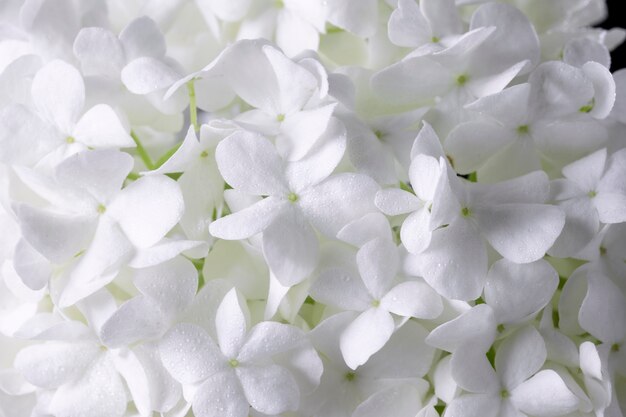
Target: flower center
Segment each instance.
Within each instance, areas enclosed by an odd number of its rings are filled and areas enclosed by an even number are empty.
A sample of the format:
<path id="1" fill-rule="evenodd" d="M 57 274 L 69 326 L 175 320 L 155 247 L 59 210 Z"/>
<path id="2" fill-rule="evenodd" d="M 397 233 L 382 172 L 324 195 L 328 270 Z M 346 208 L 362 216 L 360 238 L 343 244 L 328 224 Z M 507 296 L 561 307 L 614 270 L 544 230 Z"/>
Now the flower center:
<path id="1" fill-rule="evenodd" d="M 287 198 L 290 202 L 295 203 L 298 199 L 298 195 L 292 192 L 293 193 L 288 194 Z"/>
<path id="2" fill-rule="evenodd" d="M 346 380 L 351 381 L 353 381 L 355 379 L 356 375 L 354 372 L 347 372 L 345 376 Z"/>
<path id="3" fill-rule="evenodd" d="M 468 80 L 468 76 L 464 74 L 462 74 L 458 76 L 456 80 L 457 85 L 462 86 L 466 84 Z"/>
<path id="4" fill-rule="evenodd" d="M 208 157 L 209 153 L 208 155 L 208 152 L 205 150 L 201 152 L 200 156 L 201 158 L 205 158 Z"/>
<path id="5" fill-rule="evenodd" d="M 523 135 L 524 135 L 529 133 L 529 126 L 527 125 L 521 125 L 517 127 L 517 130 L 518 134 Z"/>
<path id="6" fill-rule="evenodd" d="M 285 115 L 283 114 L 279 114 L 276 116 L 276 120 L 279 122 L 283 122 L 285 119 Z"/>
<path id="7" fill-rule="evenodd" d="M 104 214 L 106 211 L 106 206 L 102 204 L 99 204 L 97 207 L 96 211 L 100 214 Z"/>
<path id="8" fill-rule="evenodd" d="M 236 359 L 230 359 L 228 363 L 233 368 L 237 368 L 235 367 L 239 366 L 239 361 Z"/>
<path id="9" fill-rule="evenodd" d="M 500 394 L 501 394 L 501 398 L 508 398 L 510 395 L 510 393 L 506 390 L 503 389 Z"/>
<path id="10" fill-rule="evenodd" d="M 470 217 L 472 213 L 471 214 L 471 210 L 467 207 L 463 207 L 461 210 L 461 213 L 463 217 Z"/>
<path id="11" fill-rule="evenodd" d="M 65 143 L 71 144 L 75 142 L 75 138 L 71 136 L 67 136 L 65 140 L 67 142 Z"/>

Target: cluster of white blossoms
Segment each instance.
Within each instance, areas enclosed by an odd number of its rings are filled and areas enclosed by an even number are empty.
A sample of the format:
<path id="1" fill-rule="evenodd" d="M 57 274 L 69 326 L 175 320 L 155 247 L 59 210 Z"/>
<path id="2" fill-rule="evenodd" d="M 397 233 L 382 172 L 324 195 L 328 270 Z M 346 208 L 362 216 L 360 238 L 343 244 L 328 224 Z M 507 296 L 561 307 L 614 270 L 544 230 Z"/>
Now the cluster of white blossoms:
<path id="1" fill-rule="evenodd" d="M 0 417 L 624 417 L 626 408 L 626 70 L 610 73 L 610 51 L 625 39 L 626 31 L 593 28 L 607 13 L 602 0 L 0 0 Z"/>

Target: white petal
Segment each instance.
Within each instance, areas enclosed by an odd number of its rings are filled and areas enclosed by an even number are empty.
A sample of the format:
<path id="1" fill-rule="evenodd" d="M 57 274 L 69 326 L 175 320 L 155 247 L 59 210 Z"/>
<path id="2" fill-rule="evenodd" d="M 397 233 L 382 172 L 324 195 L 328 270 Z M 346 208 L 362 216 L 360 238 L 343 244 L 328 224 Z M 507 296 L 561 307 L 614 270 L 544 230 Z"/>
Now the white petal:
<path id="1" fill-rule="evenodd" d="M 128 346 L 143 340 L 158 339 L 166 328 L 167 324 L 164 317 L 159 308 L 157 303 L 145 296 L 137 296 L 123 303 L 119 308 L 103 325 L 99 336 L 103 343 L 110 348 L 118 348 Z"/>
<path id="2" fill-rule="evenodd" d="M 211 235 L 222 239 L 233 240 L 245 239 L 255 235 L 263 231 L 269 226 L 287 210 L 289 203 L 285 200 L 273 197 L 268 197 L 242 210 L 221 218 L 211 223 L 209 230 Z"/>
<path id="3" fill-rule="evenodd" d="M 432 288 L 422 281 L 406 281 L 392 288 L 381 300 L 381 307 L 386 309 L 390 312 L 401 316 L 428 319 L 433 319 L 438 317 L 443 311 L 443 305 L 440 297 Z"/>
<path id="4" fill-rule="evenodd" d="M 336 267 L 324 269 L 312 286 L 310 292 L 312 297 L 317 301 L 335 306 L 345 310 L 363 311 L 369 307 L 372 299 L 364 285 L 362 280 L 354 273 L 345 269 Z"/>
<path id="5" fill-rule="evenodd" d="M 626 221 L 626 195 L 619 193 L 613 193 L 603 192 L 596 195 L 592 200 L 592 202 L 595 206 L 598 212 L 599 220 L 603 223 L 621 223 Z"/>
<path id="6" fill-rule="evenodd" d="M 463 220 L 459 220 L 443 228 L 433 231 L 431 243 L 426 250 L 416 256 L 422 266 L 423 277 L 437 292 L 446 297 L 457 299 L 468 300 L 477 298 L 482 291 L 487 271 L 487 253 L 484 243 L 472 226 Z"/>
<path id="7" fill-rule="evenodd" d="M 430 227 L 431 215 L 426 207 L 412 213 L 406 218 L 401 227 L 401 240 L 409 253 L 418 254 L 424 251 L 430 244 L 432 237 L 432 232 Z"/>
<path id="8" fill-rule="evenodd" d="M 360 248 L 356 255 L 358 270 L 365 285 L 374 300 L 380 300 L 390 289 L 397 274 L 399 265 L 399 257 L 398 250 L 393 242 L 383 238 L 377 238 L 367 243 Z"/>
<path id="9" fill-rule="evenodd" d="M 133 283 L 140 292 L 158 302 L 159 308 L 163 311 L 170 317 L 175 317 L 179 314 L 183 313 L 191 304 L 198 288 L 198 274 L 192 262 L 182 256 L 178 256 L 168 261 L 149 268 L 143 268 L 136 271 L 133 277 Z"/>
<path id="10" fill-rule="evenodd" d="M 589 61 L 593 61 L 599 63 L 609 69 L 611 61 L 610 53 L 605 45 L 595 40 L 583 37 L 570 40 L 565 46 L 563 50 L 563 61 L 571 65 L 579 68 Z"/>
<path id="11" fill-rule="evenodd" d="M 120 40 L 123 45 L 127 60 L 132 60 L 139 57 L 147 57 L 160 58 L 164 56 L 166 52 L 166 45 L 165 40 L 156 23 L 149 16 L 142 16 L 131 21 L 121 32 L 119 36 Z"/>
<path id="12" fill-rule="evenodd" d="M 61 264 L 78 253 L 85 248 L 91 239 L 95 228 L 94 220 L 91 216 L 87 217 L 59 214 L 22 204 L 13 208 L 19 220 L 22 234 L 28 243 L 49 260 Z"/>
<path id="13" fill-rule="evenodd" d="M 441 175 L 441 167 L 437 158 L 425 155 L 416 155 L 413 159 L 409 168 L 409 176 L 412 188 L 413 188 L 417 197 L 423 201 L 432 201 Z"/>
<path id="14" fill-rule="evenodd" d="M 143 177 L 123 189 L 107 209 L 108 213 L 119 222 L 120 226 L 133 244 L 141 248 L 149 247 L 162 239 L 169 230 L 177 224 L 181 217 L 184 209 L 183 198 L 178 184 L 168 177 L 156 176 Z"/>
<path id="15" fill-rule="evenodd" d="M 262 48 L 264 53 L 272 67 L 278 82 L 279 102 L 280 105 L 279 112 L 286 115 L 302 109 L 318 86 L 317 80 L 313 74 L 303 67 L 293 62 L 278 50 L 271 46 L 267 45 Z"/>
<path id="16" fill-rule="evenodd" d="M 264 360 L 271 356 L 280 354 L 292 349 L 298 345 L 304 338 L 303 332 L 294 326 L 270 321 L 266 321 L 257 324 L 251 329 L 245 342 L 239 354 L 238 359 L 245 362 L 257 360 Z"/>
<path id="17" fill-rule="evenodd" d="M 55 174 L 57 180 L 64 185 L 85 189 L 101 203 L 105 204 L 113 198 L 117 192 L 121 189 L 126 178 L 132 169 L 134 162 L 131 156 L 123 152 L 108 150 L 100 150 L 96 151 L 85 151 L 77 153 L 64 160 L 56 169 Z"/>
<path id="18" fill-rule="evenodd" d="M 579 400 L 567 387 L 559 375 L 554 370 L 543 370 L 530 379 L 523 383 L 511 392 L 511 400 L 516 407 L 521 411 L 527 414 L 539 417 L 554 417 L 568 414 L 574 411 L 578 408 Z"/>
<path id="19" fill-rule="evenodd" d="M 116 371 L 109 355 L 104 354 L 91 366 L 83 377 L 79 380 L 61 387 L 56 391 L 49 408 L 51 414 L 60 417 L 87 416 L 94 417 L 122 417 L 126 409 L 127 401 L 125 388 L 119 375 Z M 81 401 L 75 401 L 78 397 Z"/>
<path id="20" fill-rule="evenodd" d="M 276 148 L 281 156 L 287 160 L 292 161 L 296 161 L 302 159 L 316 144 L 316 143 L 327 129 L 336 104 L 333 103 L 319 108 L 308 110 L 303 110 L 287 116 L 280 126 L 280 132 L 276 138 Z"/>
<path id="21" fill-rule="evenodd" d="M 489 393 L 498 392 L 500 385 L 495 371 L 492 367 L 483 350 L 480 346 L 469 344 L 460 348 L 454 352 L 450 363 L 452 376 L 457 384 L 462 388 L 467 391 L 475 393 Z"/>
<path id="22" fill-rule="evenodd" d="M 121 80 L 129 91 L 135 94 L 143 95 L 167 88 L 176 82 L 180 78 L 180 74 L 161 60 L 143 56 L 132 61 L 124 67 L 121 73 Z"/>
<path id="23" fill-rule="evenodd" d="M 599 222 L 598 213 L 591 200 L 586 196 L 574 198 L 559 203 L 558 205 L 564 212 L 566 216 L 565 224 L 562 232 L 550 250 L 548 251 L 551 256 L 562 258 L 573 257 L 589 244 L 596 235 L 599 229 Z"/>
<path id="24" fill-rule="evenodd" d="M 505 339 L 496 352 L 495 365 L 503 387 L 510 391 L 515 388 L 534 374 L 542 367 L 547 357 L 547 353 L 545 343 L 539 332 L 533 326 L 528 326 L 519 330 L 513 335 Z"/>
<path id="25" fill-rule="evenodd" d="M 193 411 L 196 416 L 201 417 L 246 417 L 249 413 L 249 407 L 248 402 L 245 397 L 240 383 L 234 373 L 230 370 L 209 377 L 198 389 L 193 399 Z"/>
<path id="26" fill-rule="evenodd" d="M 110 219 L 105 217 L 99 223 L 91 243 L 87 249 L 80 257 L 70 274 L 70 278 L 60 295 L 59 306 L 67 307 L 92 294 L 111 282 L 124 262 L 132 256 L 133 247 L 118 225 Z"/>
<path id="27" fill-rule="evenodd" d="M 300 400 L 300 394 L 296 382 L 290 373 L 284 368 L 278 365 L 260 366 L 254 366 L 246 365 L 236 369 L 236 372 L 239 378 L 246 397 L 253 409 L 265 414 L 275 415 L 288 411 L 293 411 L 298 408 Z"/>
<path id="28" fill-rule="evenodd" d="M 549 303 L 559 283 L 559 278 L 555 269 L 545 260 L 539 260 L 535 262 L 526 264 L 517 264 L 505 259 L 501 259 L 495 262 L 491 267 L 488 274 L 484 292 L 485 300 L 493 309 L 500 323 L 518 322 L 539 311 Z"/>
<path id="29" fill-rule="evenodd" d="M 326 5 L 328 13 L 327 19 L 332 24 L 345 29 L 361 38 L 367 38 L 373 36 L 377 30 L 378 14 L 378 8 L 375 0 L 337 0 Z"/>
<path id="30" fill-rule="evenodd" d="M 458 317 L 441 325 L 432 331 L 426 339 L 426 342 L 430 345 L 446 351 L 453 352 L 469 343 L 476 343 L 483 347 L 485 353 L 493 341 L 496 333 L 496 321 L 493 310 L 487 305 L 483 304 L 479 304 Z"/>
<path id="31" fill-rule="evenodd" d="M 463 123 L 454 128 L 445 141 L 445 147 L 451 158 L 456 171 L 462 174 L 467 174 L 477 170 L 490 158 L 497 154 L 501 149 L 513 142 L 516 138 L 512 130 L 508 130 L 497 123 L 480 120 Z"/>
<path id="32" fill-rule="evenodd" d="M 582 303 L 578 317 L 581 327 L 602 341 L 609 344 L 624 340 L 626 333 L 626 329 L 622 324 L 626 322 L 626 298 L 618 287 L 608 278 L 597 272 L 590 271 L 588 275 L 588 288 L 587 293 Z"/>
<path id="33" fill-rule="evenodd" d="M 377 192 L 375 199 L 375 204 L 377 208 L 387 215 L 392 216 L 408 213 L 418 210 L 421 206 L 420 201 L 410 192 L 395 188 L 388 189 L 384 189 Z"/>
<path id="34" fill-rule="evenodd" d="M 216 160 L 220 171 L 226 182 L 234 188 L 253 195 L 263 195 L 288 194 L 288 189 L 283 170 L 283 163 L 271 142 L 261 135 L 239 130 L 220 142 L 216 149 Z"/>
<path id="35" fill-rule="evenodd" d="M 52 267 L 49 261 L 46 259 L 29 244 L 25 240 L 20 239 L 15 248 L 13 260 L 15 270 L 26 286 L 33 290 L 39 290 L 43 288 L 47 285 L 52 273 Z"/>
<path id="36" fill-rule="evenodd" d="M 591 191 L 595 191 L 598 184 L 604 172 L 606 165 L 607 153 L 607 149 L 601 149 L 580 159 L 564 167 L 562 170 L 564 177 L 576 183 L 582 190 L 587 192 Z"/>
<path id="37" fill-rule="evenodd" d="M 369 241 L 376 238 L 381 237 L 391 240 L 392 239 L 391 230 L 389 226 L 389 222 L 385 216 L 381 213 L 370 213 L 350 223 L 341 229 L 337 235 L 337 239 L 344 241 L 356 247 L 360 247 Z"/>
<path id="38" fill-rule="evenodd" d="M 122 45 L 115 34 L 108 30 L 98 27 L 85 27 L 79 32 L 74 41 L 73 48 L 74 53 L 81 63 L 82 71 L 86 76 L 93 75 L 102 75 L 110 77 L 114 79 L 118 77 L 121 69 L 125 63 L 126 59 Z"/>
<path id="39" fill-rule="evenodd" d="M 281 47 L 287 55 L 292 57 L 307 50 L 317 50 L 319 46 L 319 33 L 315 27 L 301 16 L 286 8 L 278 12 L 276 20 L 276 29 L 275 38 L 277 45 Z"/>
<path id="40" fill-rule="evenodd" d="M 379 391 L 360 404 L 351 416 L 356 417 L 378 417 L 384 415 L 392 415 L 395 417 L 415 417 L 417 413 L 422 407 L 419 390 L 415 386 L 409 385 L 400 385 Z"/>
<path id="41" fill-rule="evenodd" d="M 565 223 L 565 214 L 558 208 L 553 206 L 534 204 L 504 204 L 497 206 L 475 208 L 475 215 L 481 231 L 489 242 L 500 254 L 516 263 L 526 263 L 535 261 L 541 258 L 557 239 Z"/>
<path id="42" fill-rule="evenodd" d="M 446 417 L 497 417 L 499 412 L 501 400 L 497 394 L 492 393 L 488 394 L 464 394 L 454 399 L 446 408 Z"/>
<path id="43" fill-rule="evenodd" d="M 339 120 L 332 118 L 328 124 L 328 128 L 305 157 L 299 160 L 288 163 L 285 169 L 285 174 L 292 190 L 296 193 L 322 181 L 328 177 L 335 169 L 343 157 L 346 147 L 346 131 L 342 123 Z"/>
<path id="44" fill-rule="evenodd" d="M 373 212 L 377 211 L 374 204 L 375 195 L 379 187 L 371 178 L 360 174 L 348 173 L 342 173 L 330 177 L 323 182 L 309 189 L 300 195 L 299 204 L 305 214 L 317 230 L 331 237 L 335 237 L 339 230 L 351 221 Z"/>
<path id="45" fill-rule="evenodd" d="M 179 324 L 168 332 L 159 343 L 159 352 L 164 366 L 173 377 L 181 383 L 188 384 L 199 382 L 225 369 L 227 361 L 223 356 L 217 346 L 204 330 L 196 325 L 184 323 Z"/>
<path id="46" fill-rule="evenodd" d="M 455 2 L 451 0 L 427 0 L 420 3 L 420 8 L 424 16 L 429 22 L 433 29 L 435 36 L 442 37 L 448 35 L 457 35 L 463 31 L 463 27 Z"/>
<path id="47" fill-rule="evenodd" d="M 588 113 L 593 117 L 599 119 L 604 119 L 609 115 L 614 105 L 616 94 L 616 89 L 615 82 L 611 73 L 608 68 L 597 62 L 588 62 L 583 65 L 582 69 L 594 85 L 595 92 L 593 106 L 592 110 Z"/>
<path id="48" fill-rule="evenodd" d="M 23 164 L 32 166 L 58 146 L 59 142 L 58 133 L 55 128 L 44 121 L 31 110 L 19 104 L 10 104 L 0 109 L 0 161 L 13 164 Z"/>
<path id="49" fill-rule="evenodd" d="M 345 330 L 341 335 L 340 340 L 340 348 L 345 362 L 351 369 L 355 369 L 359 366 L 367 362 L 370 357 L 384 346 L 394 332 L 394 322 L 392 317 L 386 310 L 379 308 L 370 308 L 359 315 Z"/>
<path id="50" fill-rule="evenodd" d="M 399 46 L 408 47 L 416 47 L 431 41 L 432 36 L 430 25 L 423 15 L 417 3 L 412 0 L 400 0 L 397 7 L 390 16 L 388 24 L 388 36 L 392 43 Z"/>
<path id="51" fill-rule="evenodd" d="M 420 130 L 413 144 L 411 151 L 411 158 L 415 158 L 417 155 L 422 154 L 438 158 L 445 157 L 445 154 L 438 136 L 431 125 L 424 121 L 422 121 L 423 126 Z"/>
<path id="52" fill-rule="evenodd" d="M 288 286 L 296 285 L 307 277 L 316 268 L 318 261 L 318 242 L 317 237 L 306 219 L 298 208 L 291 207 L 286 210 L 270 225 L 263 231 L 263 252 L 269 267 L 281 284 Z"/>
<path id="53" fill-rule="evenodd" d="M 148 376 L 137 356 L 130 350 L 124 349 L 112 357 L 115 364 L 115 368 L 124 379 L 127 385 L 136 408 L 139 413 L 143 415 L 147 415 L 152 411 L 150 393 L 149 391 L 150 383 Z"/>
<path id="54" fill-rule="evenodd" d="M 73 130 L 72 135 L 75 139 L 91 148 L 107 148 L 105 147 L 120 148 L 135 147 L 135 143 L 120 121 L 117 115 L 110 106 L 104 104 L 100 104 L 93 107 L 84 114 L 78 122 Z"/>
<path id="55" fill-rule="evenodd" d="M 60 60 L 54 60 L 41 69 L 34 77 L 32 85 L 32 94 L 34 103 L 41 114 L 49 121 L 55 125 L 65 134 L 70 134 L 83 109 L 85 97 L 85 87 L 82 77 L 76 68 Z"/>
<path id="56" fill-rule="evenodd" d="M 14 365 L 28 382 L 39 387 L 48 388 L 56 388 L 81 377 L 87 368 L 100 352 L 98 346 L 90 342 L 54 342 L 29 346 L 21 350 L 16 356 Z"/>
<path id="57" fill-rule="evenodd" d="M 247 332 L 247 320 L 240 304 L 245 301 L 240 299 L 238 292 L 232 288 L 226 295 L 217 310 L 215 320 L 217 337 L 218 343 L 223 354 L 228 358 L 236 358 L 243 343 Z"/>

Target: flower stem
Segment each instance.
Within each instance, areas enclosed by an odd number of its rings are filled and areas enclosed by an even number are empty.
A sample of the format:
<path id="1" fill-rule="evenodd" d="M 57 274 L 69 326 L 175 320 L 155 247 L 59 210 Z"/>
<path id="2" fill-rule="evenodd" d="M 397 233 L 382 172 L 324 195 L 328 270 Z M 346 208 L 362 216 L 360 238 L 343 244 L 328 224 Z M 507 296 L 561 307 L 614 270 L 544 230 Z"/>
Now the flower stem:
<path id="1" fill-rule="evenodd" d="M 136 145 L 136 150 L 144 164 L 148 170 L 154 170 L 154 165 L 151 159 L 135 132 L 131 130 L 130 134 Z"/>
<path id="2" fill-rule="evenodd" d="M 190 122 L 193 126 L 195 131 L 198 132 L 200 129 L 198 124 L 197 115 L 197 108 L 195 90 L 194 81 L 192 78 L 187 84 L 188 93 L 189 97 L 189 112 Z"/>

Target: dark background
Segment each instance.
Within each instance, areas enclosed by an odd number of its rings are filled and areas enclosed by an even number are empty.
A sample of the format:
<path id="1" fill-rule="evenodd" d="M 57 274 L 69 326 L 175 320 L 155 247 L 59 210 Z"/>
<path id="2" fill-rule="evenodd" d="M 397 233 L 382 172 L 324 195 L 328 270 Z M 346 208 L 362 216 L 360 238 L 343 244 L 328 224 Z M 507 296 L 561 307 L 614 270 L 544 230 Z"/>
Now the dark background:
<path id="1" fill-rule="evenodd" d="M 607 0 L 607 2 L 609 13 L 608 18 L 598 26 L 608 29 L 615 27 L 619 27 L 626 28 L 626 14 L 618 12 L 620 4 L 624 7 L 624 0 Z M 614 71 L 626 67 L 626 42 L 625 42 L 611 53 L 612 61 L 611 70 Z"/>

